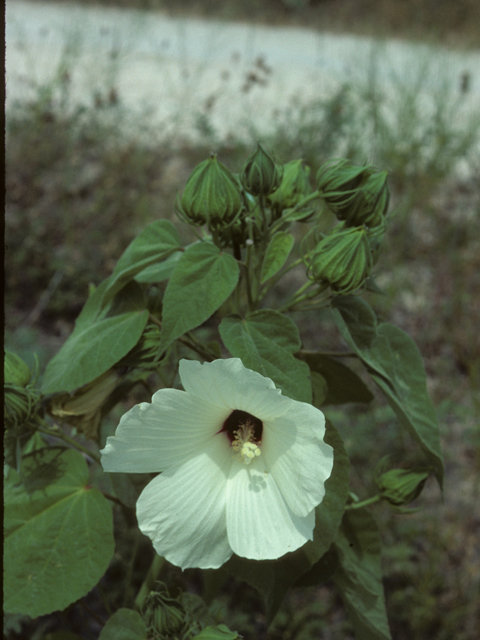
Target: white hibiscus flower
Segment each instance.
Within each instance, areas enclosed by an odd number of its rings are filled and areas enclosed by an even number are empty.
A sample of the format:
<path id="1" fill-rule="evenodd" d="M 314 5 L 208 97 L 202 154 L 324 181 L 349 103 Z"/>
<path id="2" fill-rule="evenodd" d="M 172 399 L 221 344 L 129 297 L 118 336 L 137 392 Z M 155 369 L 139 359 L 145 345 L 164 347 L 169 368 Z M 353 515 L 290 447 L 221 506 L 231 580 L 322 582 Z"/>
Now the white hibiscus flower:
<path id="1" fill-rule="evenodd" d="M 239 358 L 206 363 L 184 360 L 180 362 L 180 377 L 185 391 L 164 388 L 154 394 L 151 403 L 140 403 L 122 417 L 114 437 L 109 437 L 102 452 L 102 465 L 107 472 L 162 472 L 147 485 L 137 501 L 137 516 L 140 530 L 151 539 L 158 554 L 181 568 L 219 568 L 235 553 L 241 557 L 258 560 L 275 559 L 302 546 L 313 537 L 316 507 L 324 497 L 324 484 L 332 472 L 334 450 L 324 442 L 325 420 L 323 413 L 311 405 L 284 397 L 270 379 L 244 367 Z"/>

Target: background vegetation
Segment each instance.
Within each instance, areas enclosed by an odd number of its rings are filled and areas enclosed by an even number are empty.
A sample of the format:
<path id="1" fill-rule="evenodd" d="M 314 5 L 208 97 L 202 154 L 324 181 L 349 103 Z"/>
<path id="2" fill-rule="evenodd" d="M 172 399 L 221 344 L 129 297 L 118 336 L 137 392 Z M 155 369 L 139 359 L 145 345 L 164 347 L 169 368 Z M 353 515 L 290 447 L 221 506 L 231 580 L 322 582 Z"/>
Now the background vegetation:
<path id="1" fill-rule="evenodd" d="M 357 161 L 365 150 L 358 141 L 367 119 L 376 131 L 375 161 L 380 168 L 389 168 L 394 211 L 381 260 L 378 282 L 385 292 L 370 299 L 377 312 L 412 334 L 425 358 L 429 387 L 440 417 L 446 463 L 445 497 L 443 502 L 432 480 L 420 498 L 423 511 L 408 516 L 391 514 L 384 506 L 373 507 L 385 540 L 385 587 L 393 637 L 397 640 L 475 640 L 480 634 L 480 551 L 478 545 L 479 513 L 480 425 L 480 273 L 478 121 L 456 127 L 445 102 L 436 104 L 436 117 L 425 124 L 418 110 L 410 131 L 400 124 L 412 118 L 400 104 L 395 128 L 381 118 L 377 94 L 363 95 L 365 109 L 358 111 L 349 86 L 338 94 L 291 114 L 288 128 L 280 128 L 266 144 L 281 162 L 302 156 L 312 167 L 312 176 L 320 163 L 346 148 L 348 157 Z M 158 217 L 173 219 L 173 201 L 195 164 L 207 157 L 212 145 L 205 128 L 205 143 L 193 146 L 171 139 L 147 146 L 122 136 L 114 120 L 103 118 L 110 105 L 100 104 L 88 111 L 67 109 L 57 96 L 69 88 L 65 78 L 55 86 L 40 89 L 36 100 L 18 107 L 7 119 L 6 177 L 6 344 L 33 365 L 32 350 L 38 354 L 42 368 L 66 338 L 87 295 L 88 285 L 108 276 L 122 250 L 139 230 Z M 178 9 L 210 16 L 303 24 L 314 16 L 331 28 L 364 32 L 387 25 L 390 33 L 428 38 L 446 33 L 456 42 L 475 43 L 472 26 L 480 8 L 476 1 L 345 0 L 304 3 L 271 0 L 236 2 L 232 0 L 171 2 L 167 0 L 124 1 L 117 4 Z M 340 602 L 328 584 L 322 587 L 297 589 L 286 602 L 269 636 L 271 640 L 319 638 L 340 640 L 353 637 Z M 353 406 L 347 414 L 331 410 L 331 417 L 342 431 L 354 465 L 352 482 L 373 477 L 372 461 L 395 451 L 399 436 L 394 415 L 381 404 L 374 417 Z M 63 613 L 34 623 L 14 617 L 7 618 L 5 638 L 40 638 L 50 630 L 69 628 L 94 639 L 108 614 L 100 593 L 93 593 Z M 251 638 L 266 637 L 263 613 L 254 592 L 245 586 L 226 586 L 222 603 L 228 626 Z M 214 147 L 221 160 L 234 171 L 250 149 L 231 142 Z M 125 569 L 114 562 L 103 588 L 117 591 Z M 169 569 L 171 580 L 186 581 L 194 590 L 199 580 L 193 571 L 185 578 Z M 325 338 L 336 344 L 340 339 L 333 329 Z M 462 175 L 454 170 L 460 160 L 468 167 Z M 147 544 L 143 556 L 145 565 L 150 555 Z M 134 567 L 140 576 L 144 568 L 139 563 Z"/>

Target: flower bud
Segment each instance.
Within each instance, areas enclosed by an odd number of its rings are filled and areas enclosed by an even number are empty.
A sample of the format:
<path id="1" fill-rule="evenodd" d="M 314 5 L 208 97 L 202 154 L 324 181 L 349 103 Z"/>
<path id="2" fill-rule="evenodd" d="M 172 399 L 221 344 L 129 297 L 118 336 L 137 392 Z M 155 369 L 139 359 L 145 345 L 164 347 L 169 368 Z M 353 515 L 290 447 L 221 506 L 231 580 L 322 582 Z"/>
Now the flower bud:
<path id="1" fill-rule="evenodd" d="M 303 199 L 312 192 L 309 180 L 310 167 L 304 165 L 302 160 L 293 160 L 283 166 L 283 175 L 281 183 L 278 189 L 269 196 L 269 203 L 273 205 L 277 205 L 280 209 L 293 208 Z"/>
<path id="2" fill-rule="evenodd" d="M 7 350 L 5 351 L 4 368 L 4 382 L 22 387 L 25 387 L 29 382 L 31 378 L 31 371 L 25 362 L 16 354 Z"/>
<path id="3" fill-rule="evenodd" d="M 344 206 L 354 197 L 356 190 L 372 172 L 371 165 L 359 167 L 354 165 L 345 159 L 327 161 L 321 166 L 317 173 L 316 179 L 319 191 L 331 209 L 336 213 L 337 208 Z"/>
<path id="4" fill-rule="evenodd" d="M 396 468 L 377 475 L 376 480 L 382 499 L 386 500 L 392 507 L 397 508 L 407 505 L 419 496 L 427 479 L 431 473 L 430 469 L 415 468 L 409 469 Z"/>
<path id="5" fill-rule="evenodd" d="M 210 228 L 220 228 L 232 222 L 241 210 L 242 204 L 240 193 L 237 182 L 229 170 L 217 160 L 216 155 L 212 155 L 209 159 L 202 162 L 194 169 L 187 182 L 181 199 L 178 194 L 174 206 L 176 212 L 187 222 L 200 227 L 207 222 Z"/>
<path id="6" fill-rule="evenodd" d="M 6 383 L 4 387 L 4 422 L 6 429 L 12 429 L 19 433 L 24 430 L 34 426 L 38 418 L 42 413 L 41 402 L 42 394 L 31 385 L 23 387 L 19 385 Z"/>
<path id="7" fill-rule="evenodd" d="M 339 208 L 336 212 L 337 218 L 341 220 L 345 220 L 349 226 L 359 226 L 363 224 L 369 227 L 373 227 L 381 225 L 388 209 L 390 197 L 389 189 L 387 183 L 388 171 L 372 173 L 366 180 L 357 190 L 353 199 L 346 206 Z"/>
<path id="8" fill-rule="evenodd" d="M 157 582 L 158 591 L 152 591 L 147 597 L 143 608 L 144 612 L 145 621 L 150 631 L 154 632 L 154 637 L 167 638 L 182 637 L 186 626 L 185 622 L 186 614 L 185 610 L 179 601 L 171 596 L 163 583 Z"/>
<path id="9" fill-rule="evenodd" d="M 256 151 L 250 155 L 245 164 L 241 173 L 241 183 L 246 191 L 255 196 L 263 195 L 268 196 L 278 189 L 282 180 L 282 168 L 276 164 L 270 155 L 258 144 Z"/>
<path id="10" fill-rule="evenodd" d="M 388 171 L 378 172 L 371 165 L 360 167 L 353 165 L 347 159 L 324 163 L 317 173 L 317 184 L 323 198 L 339 220 L 345 220 L 348 226 L 364 226 L 373 227 L 381 224 L 388 209 L 390 195 L 387 183 Z"/>
<path id="11" fill-rule="evenodd" d="M 311 257 L 308 272 L 310 278 L 321 284 L 327 284 L 335 291 L 340 294 L 346 294 L 358 289 L 369 275 L 372 267 L 372 257 L 366 229 L 362 227 L 354 228 L 342 228 L 332 233 L 321 240 L 315 248 Z"/>

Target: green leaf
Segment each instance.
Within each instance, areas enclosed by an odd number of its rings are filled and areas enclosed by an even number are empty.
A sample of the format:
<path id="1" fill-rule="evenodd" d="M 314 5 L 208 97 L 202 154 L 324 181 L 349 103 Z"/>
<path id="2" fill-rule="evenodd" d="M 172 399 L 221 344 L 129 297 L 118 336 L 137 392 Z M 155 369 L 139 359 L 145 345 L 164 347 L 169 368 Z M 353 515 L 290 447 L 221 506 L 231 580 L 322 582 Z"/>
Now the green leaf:
<path id="1" fill-rule="evenodd" d="M 157 220 L 145 228 L 128 246 L 120 258 L 108 282 L 101 304 L 104 306 L 133 278 L 147 267 L 163 260 L 181 248 L 177 229 L 169 220 Z"/>
<path id="2" fill-rule="evenodd" d="M 215 626 L 209 626 L 204 628 L 198 635 L 194 636 L 195 639 L 206 640 L 235 640 L 240 637 L 237 632 L 230 631 L 226 625 L 222 624 Z"/>
<path id="3" fill-rule="evenodd" d="M 315 508 L 315 517 L 316 521 L 312 541 L 307 542 L 303 547 L 276 560 L 270 561 L 255 561 L 233 556 L 222 568 L 247 582 L 259 591 L 266 601 L 268 623 L 272 621 L 278 610 L 286 592 L 300 577 L 309 572 L 329 549 L 332 543 L 336 539 L 348 496 L 349 462 L 341 437 L 331 423 L 327 420 L 326 427 L 325 441 L 334 448 L 334 464 L 332 473 L 325 485 L 326 493 L 322 503 Z"/>
<path id="4" fill-rule="evenodd" d="M 135 346 L 140 338 L 148 320 L 149 312 L 145 310 L 140 312 L 129 312 L 103 319 L 95 323 L 77 326 L 60 350 L 47 366 L 42 386 L 43 394 L 51 394 L 61 392 L 70 392 L 92 381 L 116 364 Z"/>
<path id="5" fill-rule="evenodd" d="M 239 267 L 234 258 L 228 254 L 220 251 L 217 247 L 209 242 L 202 242 L 190 246 L 180 258 L 168 282 L 163 299 L 163 316 L 161 350 L 165 349 L 177 338 L 186 332 L 199 326 L 213 315 L 234 290 L 239 278 Z"/>
<path id="6" fill-rule="evenodd" d="M 273 235 L 267 247 L 261 270 L 261 282 L 262 284 L 271 277 L 275 275 L 284 265 L 294 245 L 294 238 L 290 233 L 283 231 L 279 231 Z"/>
<path id="7" fill-rule="evenodd" d="M 355 316 L 346 312 L 341 307 L 334 309 L 334 317 L 345 340 L 363 361 L 371 377 L 381 390 L 402 424 L 406 428 L 422 450 L 432 467 L 441 488 L 443 484 L 443 458 L 441 450 L 439 429 L 435 411 L 427 391 L 425 370 L 420 352 L 410 336 L 397 327 L 388 323 L 382 323 L 377 327 L 375 337 L 367 344 L 364 339 L 358 339 L 359 335 L 364 336 L 351 322 L 355 322 Z"/>
<path id="8" fill-rule="evenodd" d="M 345 329 L 351 336 L 353 341 L 358 348 L 368 348 L 376 337 L 377 319 L 375 313 L 368 304 L 364 300 L 357 296 L 337 296 L 332 302 L 332 307 L 335 319 L 340 330 L 345 339 Z"/>
<path id="9" fill-rule="evenodd" d="M 20 477 L 12 468 L 5 484 L 5 521 L 4 578 L 5 610 L 10 613 L 21 613 L 33 618 L 63 609 L 90 591 L 98 582 L 106 570 L 114 552 L 113 523 L 111 508 L 108 502 L 100 492 L 88 486 L 88 467 L 81 454 L 71 449 L 61 451 L 44 448 L 23 460 Z M 52 466 L 57 468 L 57 476 L 54 482 L 40 489 L 34 489 L 27 493 L 21 478 L 27 478 Z"/>
<path id="10" fill-rule="evenodd" d="M 322 401 L 320 406 L 331 404 L 342 404 L 352 402 L 356 402 L 367 403 L 372 401 L 374 397 L 361 379 L 348 367 L 334 358 L 321 354 L 307 354 L 302 356 L 309 366 L 312 372 L 320 373 L 327 384 L 327 391 L 325 396 Z"/>
<path id="11" fill-rule="evenodd" d="M 245 366 L 270 378 L 284 394 L 298 401 L 311 402 L 312 396 L 308 365 L 294 357 L 293 353 L 300 349 L 301 343 L 298 329 L 295 323 L 286 316 L 277 311 L 267 309 L 254 312 L 244 319 L 236 315 L 224 318 L 219 327 L 219 331 L 224 344 L 234 357 L 239 357 Z"/>
<path id="12" fill-rule="evenodd" d="M 356 640 L 391 640 L 386 611 L 382 581 L 381 560 L 381 543 L 377 528 L 373 519 L 366 509 L 348 510 L 344 516 L 338 539 L 335 544 L 338 554 L 340 565 L 334 575 L 335 582 L 340 591 L 355 631 Z"/>
<path id="13" fill-rule="evenodd" d="M 103 628 L 99 636 L 98 640 L 147 640 L 147 628 L 143 619 L 137 611 L 125 608 L 121 608 L 112 615 Z"/>
<path id="14" fill-rule="evenodd" d="M 163 261 L 158 263 L 153 264 L 147 267 L 135 276 L 135 280 L 140 283 L 158 283 L 170 278 L 178 261 L 182 257 L 182 252 L 177 251 Z"/>

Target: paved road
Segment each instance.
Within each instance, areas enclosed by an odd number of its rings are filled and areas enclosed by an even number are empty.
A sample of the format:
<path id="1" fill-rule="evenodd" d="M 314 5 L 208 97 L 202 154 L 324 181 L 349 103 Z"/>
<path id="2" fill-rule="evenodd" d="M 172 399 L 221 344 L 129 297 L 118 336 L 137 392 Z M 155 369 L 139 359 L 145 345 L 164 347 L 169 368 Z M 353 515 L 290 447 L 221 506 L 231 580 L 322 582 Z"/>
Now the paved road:
<path id="1" fill-rule="evenodd" d="M 117 100 L 117 113 L 123 112 L 123 123 L 134 131 L 152 126 L 194 138 L 206 116 L 218 135 L 264 135 L 284 118 L 287 108 L 331 95 L 346 82 L 360 90 L 373 80 L 389 96 L 413 89 L 425 95 L 425 113 L 441 95 L 463 102 L 461 116 L 466 121 L 475 110 L 480 110 L 480 52 L 460 53 L 421 45 L 415 46 L 393 40 L 383 43 L 366 38 L 342 36 L 295 28 L 270 28 L 243 24 L 173 18 L 163 14 L 123 9 L 7 0 L 6 29 L 7 114 L 20 101 L 38 95 L 38 88 L 57 86 L 56 95 L 61 96 L 59 78 L 68 78 L 69 105 L 105 103 L 111 98 Z M 462 82 L 468 84 L 468 92 L 461 96 Z"/>

